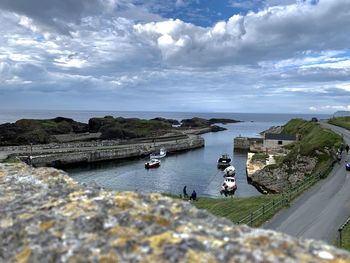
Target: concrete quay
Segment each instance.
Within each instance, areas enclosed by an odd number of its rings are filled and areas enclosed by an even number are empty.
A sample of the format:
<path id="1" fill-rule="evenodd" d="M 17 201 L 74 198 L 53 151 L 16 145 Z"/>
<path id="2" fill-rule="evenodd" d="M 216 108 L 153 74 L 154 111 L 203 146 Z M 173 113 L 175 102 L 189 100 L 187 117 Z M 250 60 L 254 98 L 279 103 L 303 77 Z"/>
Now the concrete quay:
<path id="1" fill-rule="evenodd" d="M 37 145 L 31 147 L 24 147 L 23 149 L 13 148 L 0 149 L 0 156 L 7 157 L 16 157 L 22 160 L 26 160 L 28 156 L 32 156 L 32 164 L 37 167 L 49 166 L 58 167 L 71 164 L 82 163 L 88 163 L 101 161 L 122 159 L 129 158 L 146 156 L 156 149 L 162 148 L 163 147 L 170 153 L 189 150 L 204 147 L 205 142 L 202 137 L 195 135 L 190 135 L 177 138 L 170 137 L 168 141 L 164 139 L 156 142 L 134 142 L 129 144 L 111 143 L 106 145 L 101 142 L 93 145 L 94 146 L 79 147 L 75 144 L 72 144 L 70 148 L 66 145 L 63 147 L 50 148 L 46 145 L 41 146 Z"/>

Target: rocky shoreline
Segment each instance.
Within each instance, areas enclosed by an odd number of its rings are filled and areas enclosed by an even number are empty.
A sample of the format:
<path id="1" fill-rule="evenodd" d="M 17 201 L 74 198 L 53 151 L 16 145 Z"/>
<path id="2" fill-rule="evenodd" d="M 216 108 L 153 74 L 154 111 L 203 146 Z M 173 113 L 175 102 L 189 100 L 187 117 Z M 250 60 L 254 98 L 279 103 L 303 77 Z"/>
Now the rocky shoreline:
<path id="1" fill-rule="evenodd" d="M 322 262 L 350 262 L 350 254 L 318 241 L 300 240 L 277 232 L 252 228 L 242 225 L 234 225 L 228 221 L 211 215 L 204 211 L 194 208 L 190 203 L 172 199 L 156 194 L 149 194 L 107 191 L 95 185 L 80 185 L 63 172 L 52 168 L 33 168 L 23 164 L 0 164 L 0 211 L 0 262 L 147 262 Z"/>

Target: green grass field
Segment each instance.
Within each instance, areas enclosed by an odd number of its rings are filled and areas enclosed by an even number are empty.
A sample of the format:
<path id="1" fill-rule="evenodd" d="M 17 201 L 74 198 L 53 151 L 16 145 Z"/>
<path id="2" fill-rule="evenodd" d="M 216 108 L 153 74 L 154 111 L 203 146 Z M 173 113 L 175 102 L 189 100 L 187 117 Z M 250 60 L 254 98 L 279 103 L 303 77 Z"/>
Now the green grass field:
<path id="1" fill-rule="evenodd" d="M 279 195 L 270 195 L 266 195 L 254 197 L 240 198 L 235 197 L 231 198 L 230 197 L 217 199 L 201 197 L 198 201 L 192 203 L 199 209 L 204 209 L 213 214 L 217 216 L 226 218 L 235 223 L 236 223 L 245 217 L 249 217 L 250 213 L 259 209 L 264 205 L 271 202 L 273 200 L 277 201 L 282 197 Z M 266 217 L 254 221 L 253 226 L 258 226 L 260 225 L 275 214 L 276 210 L 271 213 L 266 213 Z"/>
<path id="2" fill-rule="evenodd" d="M 337 118 L 333 118 L 328 121 L 329 123 L 337 126 L 342 127 L 346 129 L 350 130 L 350 117 L 335 117 Z"/>

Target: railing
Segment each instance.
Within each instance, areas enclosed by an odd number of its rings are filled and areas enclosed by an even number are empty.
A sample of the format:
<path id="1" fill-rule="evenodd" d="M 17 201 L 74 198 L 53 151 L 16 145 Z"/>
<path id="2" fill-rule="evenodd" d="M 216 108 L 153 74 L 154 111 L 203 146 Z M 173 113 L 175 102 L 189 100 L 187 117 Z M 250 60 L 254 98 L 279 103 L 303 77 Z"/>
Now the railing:
<path id="1" fill-rule="evenodd" d="M 350 242 L 350 240 L 349 235 L 344 236 L 343 234 L 343 230 L 347 227 L 350 221 L 350 219 L 349 217 L 338 230 L 338 236 L 337 243 L 338 247 L 342 248 L 343 246 L 344 248 L 344 244 L 349 244 Z"/>
<path id="2" fill-rule="evenodd" d="M 280 208 L 288 206 L 292 200 L 298 196 L 304 191 L 313 185 L 321 179 L 327 177 L 332 168 L 332 166 L 323 171 L 308 177 L 303 182 L 296 186 L 291 188 L 286 192 L 279 195 L 276 195 L 276 199 L 273 200 L 254 211 L 253 211 L 235 223 L 239 224 L 246 224 L 250 226 L 256 226 L 264 222 L 269 218 L 273 216 Z"/>

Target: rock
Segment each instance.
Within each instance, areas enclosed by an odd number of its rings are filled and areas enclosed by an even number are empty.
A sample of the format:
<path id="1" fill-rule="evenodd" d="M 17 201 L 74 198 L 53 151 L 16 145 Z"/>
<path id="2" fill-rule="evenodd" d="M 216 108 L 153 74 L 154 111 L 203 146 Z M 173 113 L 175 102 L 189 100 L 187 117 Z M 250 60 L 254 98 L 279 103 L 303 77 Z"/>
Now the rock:
<path id="1" fill-rule="evenodd" d="M 210 124 L 214 124 L 219 123 L 223 124 L 234 123 L 240 122 L 242 121 L 232 119 L 222 118 L 212 118 L 208 120 Z"/>
<path id="2" fill-rule="evenodd" d="M 287 235 L 267 230 L 253 229 L 243 225 L 234 225 L 230 222 L 194 208 L 190 203 L 171 199 L 158 194 L 107 191 L 98 187 L 80 185 L 63 172 L 50 168 L 35 169 L 23 164 L 0 164 L 0 191 L 2 197 L 12 197 L 7 199 L 0 199 L 1 222 L 0 227 L 0 262 L 34 262 L 41 261 L 52 262 L 200 262 L 345 262 L 350 262 L 350 254 L 318 241 L 300 240 Z"/>
<path id="3" fill-rule="evenodd" d="M 292 186 L 294 186 L 302 182 L 307 176 L 311 174 L 316 166 L 317 162 L 317 158 L 313 157 L 304 156 L 298 155 L 295 160 L 291 163 L 284 163 L 276 167 L 275 165 L 271 166 L 264 166 L 266 165 L 258 166 L 255 165 L 255 167 L 261 167 L 254 170 L 250 166 L 246 166 L 251 170 L 249 176 L 252 182 L 262 187 L 267 191 L 273 193 L 280 193 L 287 190 Z"/>

